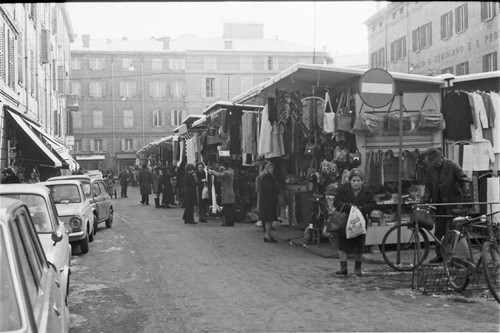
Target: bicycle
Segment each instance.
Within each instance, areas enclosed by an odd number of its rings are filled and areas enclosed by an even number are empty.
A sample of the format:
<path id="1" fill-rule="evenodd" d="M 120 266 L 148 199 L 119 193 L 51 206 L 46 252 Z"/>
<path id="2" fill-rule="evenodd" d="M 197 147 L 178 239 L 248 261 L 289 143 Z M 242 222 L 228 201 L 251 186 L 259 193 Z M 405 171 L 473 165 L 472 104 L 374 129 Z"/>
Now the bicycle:
<path id="1" fill-rule="evenodd" d="M 499 292 L 499 284 L 500 262 L 499 242 L 500 228 L 493 221 L 492 215 L 500 213 L 500 211 L 499 211 L 473 218 L 469 216 L 463 216 L 454 218 L 453 222 L 457 229 L 449 231 L 443 238 L 442 245 L 442 251 L 444 270 L 449 282 L 450 286 L 457 291 L 461 291 L 465 289 L 474 274 L 479 274 L 484 273 L 485 279 L 489 289 L 497 302 L 500 303 Z M 487 229 L 487 237 L 485 241 L 474 232 L 483 229 Z"/>
<path id="2" fill-rule="evenodd" d="M 428 256 L 430 247 L 428 234 L 440 245 L 441 241 L 434 234 L 430 232 L 432 225 L 425 225 L 420 223 L 415 219 L 411 220 L 407 223 L 400 223 L 390 228 L 384 236 L 380 248 L 383 257 L 387 265 L 398 271 L 412 271 L 423 263 Z M 429 204 L 418 204 L 413 206 L 413 210 L 422 210 L 426 213 L 431 214 L 436 208 Z M 390 251 L 394 249 L 394 244 L 397 251 Z"/>

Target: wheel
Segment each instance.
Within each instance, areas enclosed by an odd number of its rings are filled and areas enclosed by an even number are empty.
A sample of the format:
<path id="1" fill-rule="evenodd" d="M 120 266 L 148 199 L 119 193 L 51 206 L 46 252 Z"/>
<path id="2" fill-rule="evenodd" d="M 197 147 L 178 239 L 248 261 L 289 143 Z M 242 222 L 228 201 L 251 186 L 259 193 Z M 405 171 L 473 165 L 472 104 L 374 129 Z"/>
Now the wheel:
<path id="1" fill-rule="evenodd" d="M 407 223 L 403 223 L 394 226 L 389 229 L 384 236 L 380 249 L 384 259 L 388 266 L 399 271 L 409 271 L 413 270 L 417 252 L 417 244 L 415 243 L 416 233 L 414 227 Z M 416 266 L 421 265 L 428 255 L 429 251 L 429 241 L 425 231 L 420 228 L 418 230 L 420 243 L 418 252 L 420 260 Z M 397 239 L 398 229 L 400 232 L 400 243 L 399 254 L 397 248 Z M 398 259 L 398 253 L 399 255 L 399 262 Z"/>
<path id="2" fill-rule="evenodd" d="M 441 249 L 445 274 L 452 288 L 458 291 L 464 290 L 467 286 L 469 282 L 469 273 L 474 267 L 472 259 L 470 257 L 469 247 L 465 235 L 455 230 L 452 230 L 445 234 L 442 240 Z"/>
<path id="3" fill-rule="evenodd" d="M 93 225 L 93 230 L 89 235 L 89 241 L 92 242 L 94 241 L 96 233 L 97 233 L 97 226 L 98 226 L 97 222 L 97 218 L 94 214 Z"/>
<path id="4" fill-rule="evenodd" d="M 81 253 L 84 254 L 88 253 L 89 249 L 89 236 L 87 232 L 85 239 L 80 240 L 79 245 L 80 245 Z"/>
<path id="5" fill-rule="evenodd" d="M 113 223 L 114 216 L 114 212 L 112 208 L 111 207 L 110 212 L 108 218 L 105 222 L 106 228 L 111 228 Z"/>
<path id="6" fill-rule="evenodd" d="M 498 244 L 493 243 L 489 241 L 483 244 L 482 253 L 482 264 L 486 282 L 493 296 L 498 303 L 500 303 L 499 293 L 500 289 L 499 281 L 500 277 L 500 252 Z"/>

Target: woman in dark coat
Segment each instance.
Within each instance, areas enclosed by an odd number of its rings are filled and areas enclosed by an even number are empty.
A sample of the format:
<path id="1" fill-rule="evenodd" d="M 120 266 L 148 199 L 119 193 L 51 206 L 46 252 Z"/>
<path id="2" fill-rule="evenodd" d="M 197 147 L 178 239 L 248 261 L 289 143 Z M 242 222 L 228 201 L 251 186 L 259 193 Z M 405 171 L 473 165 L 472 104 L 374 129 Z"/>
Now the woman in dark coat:
<path id="1" fill-rule="evenodd" d="M 170 204 L 174 202 L 174 196 L 173 187 L 171 181 L 171 172 L 168 167 L 163 167 L 161 171 L 161 175 L 159 181 L 159 191 L 162 192 L 162 200 L 161 207 L 164 208 L 171 208 Z"/>
<path id="2" fill-rule="evenodd" d="M 203 188 L 208 185 L 207 174 L 205 170 L 205 166 L 203 162 L 198 162 L 196 165 L 196 170 L 197 190 L 198 208 L 199 222 L 207 222 L 205 215 L 207 204 L 208 199 L 202 199 Z"/>
<path id="3" fill-rule="evenodd" d="M 153 179 L 152 173 L 147 169 L 147 165 L 145 163 L 142 165 L 142 169 L 138 174 L 138 180 L 140 188 L 141 197 L 141 204 L 144 204 L 149 205 L 149 194 L 151 194 Z"/>
<path id="4" fill-rule="evenodd" d="M 185 190 L 184 195 L 184 202 L 185 210 L 183 215 L 183 219 L 185 224 L 198 224 L 194 220 L 194 208 L 197 202 L 196 187 L 196 177 L 194 171 L 194 164 L 187 164 L 185 168 L 184 185 Z"/>
<path id="5" fill-rule="evenodd" d="M 371 190 L 363 186 L 363 173 L 358 169 L 352 169 L 349 174 L 349 182 L 342 185 L 338 190 L 334 200 L 335 208 L 349 214 L 351 206 L 356 206 L 362 212 L 365 217 L 365 221 L 369 213 L 376 208 L 376 203 L 374 200 Z M 341 265 L 341 270 L 335 273 L 339 275 L 348 275 L 347 262 L 347 253 L 355 253 L 355 266 L 354 271 L 357 276 L 362 276 L 361 267 L 365 244 L 365 236 L 364 234 L 348 240 L 345 233 L 339 233 L 337 237 L 339 257 Z"/>
<path id="6" fill-rule="evenodd" d="M 278 241 L 271 236 L 271 230 L 273 221 L 277 220 L 279 186 L 274 176 L 274 163 L 268 162 L 265 167 L 267 171 L 261 175 L 259 190 L 259 208 L 258 208 L 260 219 L 265 226 L 265 233 L 264 242 L 276 243 Z"/>

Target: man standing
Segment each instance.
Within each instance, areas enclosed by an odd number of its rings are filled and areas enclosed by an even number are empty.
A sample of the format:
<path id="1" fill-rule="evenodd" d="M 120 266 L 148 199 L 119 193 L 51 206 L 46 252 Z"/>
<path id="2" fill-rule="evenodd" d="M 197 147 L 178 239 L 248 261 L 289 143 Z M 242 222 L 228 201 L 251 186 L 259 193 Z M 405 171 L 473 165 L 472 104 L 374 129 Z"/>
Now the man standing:
<path id="1" fill-rule="evenodd" d="M 119 179 L 121 187 L 121 197 L 123 198 L 127 198 L 127 192 L 129 181 L 130 173 L 128 169 L 126 168 L 120 173 L 119 178 Z"/>
<path id="2" fill-rule="evenodd" d="M 147 165 L 145 162 L 142 166 L 142 170 L 138 173 L 138 181 L 140 189 L 141 197 L 141 204 L 144 204 L 149 205 L 149 194 L 151 194 L 151 190 L 153 181 L 152 173 L 147 169 Z"/>
<path id="3" fill-rule="evenodd" d="M 443 157 L 439 150 L 435 148 L 430 148 L 426 151 L 424 161 L 428 167 L 426 181 L 426 186 L 424 198 L 424 202 L 433 203 L 457 203 L 466 202 L 471 200 L 469 184 L 469 180 L 460 167 L 452 161 Z M 435 217 L 435 228 L 434 233 L 437 238 L 441 239 L 451 227 L 452 218 L 446 217 Z M 452 215 L 452 210 L 458 207 L 455 205 L 437 206 L 436 215 Z M 437 263 L 442 262 L 441 246 L 436 243 L 436 257 L 428 261 L 431 263 Z"/>
<path id="4" fill-rule="evenodd" d="M 208 172 L 218 178 L 222 185 L 221 196 L 222 197 L 221 202 L 223 207 L 223 211 L 224 221 L 221 226 L 234 226 L 234 211 L 235 195 L 233 187 L 234 172 L 231 168 L 231 162 L 226 160 L 221 168 L 220 173 L 213 170 L 209 170 Z"/>

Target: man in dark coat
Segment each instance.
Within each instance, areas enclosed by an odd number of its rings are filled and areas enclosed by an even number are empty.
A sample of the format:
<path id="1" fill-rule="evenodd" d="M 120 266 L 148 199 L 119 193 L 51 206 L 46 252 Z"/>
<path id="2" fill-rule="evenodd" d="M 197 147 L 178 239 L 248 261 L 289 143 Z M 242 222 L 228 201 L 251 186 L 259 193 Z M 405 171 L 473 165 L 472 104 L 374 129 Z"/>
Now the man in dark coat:
<path id="1" fill-rule="evenodd" d="M 424 202 L 433 203 L 457 203 L 471 200 L 470 193 L 469 180 L 460 167 L 452 161 L 443 157 L 438 149 L 434 148 L 430 148 L 426 151 L 424 161 L 428 167 L 426 178 L 426 186 L 424 198 Z M 450 230 L 452 219 L 445 217 L 436 217 L 434 233 L 436 237 L 440 239 Z M 452 210 L 458 207 L 454 205 L 448 205 L 444 206 L 438 206 L 435 215 L 452 215 Z M 441 248 L 439 244 L 436 244 L 436 257 L 428 261 L 431 263 L 437 263 L 442 262 Z"/>
<path id="2" fill-rule="evenodd" d="M 185 224 L 198 224 L 194 220 L 194 208 L 197 204 L 196 183 L 196 177 L 194 171 L 194 164 L 187 164 L 185 168 L 184 184 L 185 188 L 184 197 L 184 202 L 185 210 L 183 215 L 183 219 Z"/>
<path id="3" fill-rule="evenodd" d="M 145 162 L 142 166 L 142 170 L 138 173 L 138 180 L 140 188 L 141 198 L 142 196 L 141 203 L 142 204 L 150 205 L 149 204 L 149 194 L 151 194 L 151 190 L 153 181 L 152 173 L 147 169 L 147 166 Z"/>
<path id="4" fill-rule="evenodd" d="M 120 183 L 121 187 L 121 197 L 124 198 L 129 197 L 127 196 L 127 192 L 129 181 L 130 173 L 128 169 L 126 167 L 120 174 L 118 178 L 119 178 Z"/>

